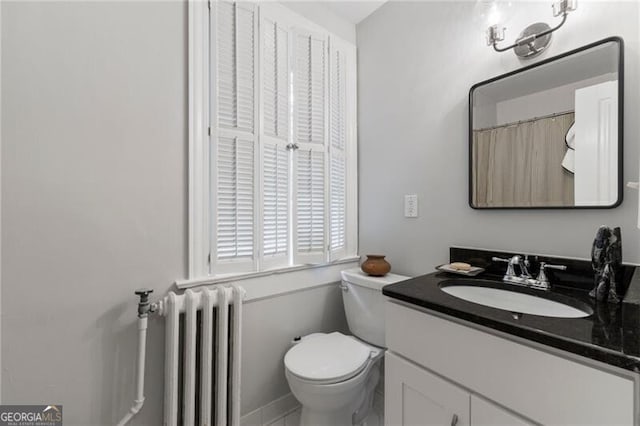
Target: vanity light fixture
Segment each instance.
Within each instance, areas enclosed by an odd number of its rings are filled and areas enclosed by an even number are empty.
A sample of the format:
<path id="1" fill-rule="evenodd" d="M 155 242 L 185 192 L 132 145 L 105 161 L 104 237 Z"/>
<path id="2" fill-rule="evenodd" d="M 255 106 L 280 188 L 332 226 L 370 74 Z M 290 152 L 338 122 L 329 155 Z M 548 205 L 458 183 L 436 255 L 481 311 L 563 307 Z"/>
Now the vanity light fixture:
<path id="1" fill-rule="evenodd" d="M 531 58 L 536 56 L 543 52 L 550 44 L 552 33 L 564 25 L 570 12 L 576 10 L 577 6 L 577 0 L 559 0 L 552 5 L 553 15 L 555 17 L 562 16 L 561 22 L 556 27 L 552 28 L 546 23 L 539 22 L 531 25 L 524 29 L 512 45 L 505 47 L 498 47 L 498 43 L 504 40 L 506 28 L 497 24 L 489 27 L 487 31 L 487 46 L 493 46 L 495 51 L 502 52 L 513 49 L 516 55 L 521 58 Z"/>

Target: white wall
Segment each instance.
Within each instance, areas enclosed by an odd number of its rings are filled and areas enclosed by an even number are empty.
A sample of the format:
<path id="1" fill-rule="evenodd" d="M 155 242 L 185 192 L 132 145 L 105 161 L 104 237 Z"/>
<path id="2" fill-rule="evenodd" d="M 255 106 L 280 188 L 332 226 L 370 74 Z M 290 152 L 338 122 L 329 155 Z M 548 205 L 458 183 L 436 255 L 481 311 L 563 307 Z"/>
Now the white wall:
<path id="1" fill-rule="evenodd" d="M 134 288 L 145 286 L 154 288 L 156 298 L 168 290 L 176 279 L 186 278 L 187 203 L 187 78 L 186 1 L 68 2 L 2 2 L 2 136 L 2 403 L 32 404 L 55 403 L 64 404 L 65 425 L 110 425 L 123 416 L 132 403 L 136 336 Z M 288 393 L 282 367 L 282 357 L 293 334 L 344 329 L 345 321 L 337 285 L 333 285 L 252 302 L 246 305 L 244 346 L 243 413 Z M 149 324 L 145 405 L 132 424 L 156 426 L 162 423 L 164 321 L 154 317 Z"/>
<path id="2" fill-rule="evenodd" d="M 132 403 L 136 336 L 134 288 L 148 286 L 162 294 L 174 279 L 185 274 L 186 185 L 185 138 L 186 126 L 185 5 L 180 3 L 3 2 L 2 25 L 2 364 L 3 403 L 31 404 L 56 403 L 64 405 L 65 425 L 112 425 Z M 146 374 L 149 395 L 140 423 L 160 425 L 162 374 Z M 148 360 L 149 371 L 162 372 L 162 322 L 150 321 Z"/>
<path id="3" fill-rule="evenodd" d="M 293 293 L 285 297 L 269 298 L 246 304 L 244 316 L 246 323 L 244 330 L 242 364 L 242 413 L 246 414 L 290 392 L 284 373 L 284 356 L 293 338 L 314 332 L 347 331 L 341 291 L 337 284 Z"/>
<path id="4" fill-rule="evenodd" d="M 624 261 L 640 262 L 640 233 L 637 229 L 638 192 L 626 189 L 624 205 L 613 210 L 499 211 L 476 211 L 468 207 L 468 91 L 472 84 L 523 66 L 513 53 L 496 53 L 483 42 L 487 23 L 482 10 L 484 2 L 389 2 L 357 26 L 359 61 L 360 243 L 362 253 L 386 253 L 396 272 L 412 275 L 432 271 L 434 266 L 448 259 L 448 246 L 459 245 L 584 257 L 588 257 L 596 228 L 603 224 L 622 226 Z M 640 106 L 638 83 L 638 2 L 580 2 L 578 10 L 571 14 L 565 27 L 558 31 L 550 48 L 539 60 L 612 35 L 621 35 L 626 41 L 625 122 L 624 180 L 638 180 L 638 120 L 633 119 Z M 513 2 L 506 12 L 507 41 L 511 41 L 528 23 L 552 20 L 549 2 Z M 407 220 L 403 216 L 403 194 L 417 193 L 420 198 L 420 218 Z"/>
<path id="5" fill-rule="evenodd" d="M 501 125 L 534 118 L 561 112 L 574 111 L 575 107 L 575 94 L 576 90 L 601 83 L 607 81 L 617 81 L 617 75 L 609 74 L 588 79 L 532 94 L 503 101 L 496 104 L 497 116 L 496 125 Z"/>
<path id="6" fill-rule="evenodd" d="M 480 90 L 473 94 L 473 103 L 472 107 L 474 108 L 473 121 L 473 129 L 479 129 L 486 128 L 495 126 L 497 122 L 497 102 L 489 96 L 484 93 Z"/>

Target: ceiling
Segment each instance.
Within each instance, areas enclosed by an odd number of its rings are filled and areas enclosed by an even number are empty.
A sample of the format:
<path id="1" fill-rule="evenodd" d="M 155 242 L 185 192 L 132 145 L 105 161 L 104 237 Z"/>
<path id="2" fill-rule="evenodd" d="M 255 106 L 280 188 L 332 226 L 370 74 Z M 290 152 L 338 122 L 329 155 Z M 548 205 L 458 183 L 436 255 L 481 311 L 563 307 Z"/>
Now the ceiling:
<path id="1" fill-rule="evenodd" d="M 330 0 L 321 2 L 335 14 L 354 24 L 358 24 L 360 22 L 384 4 L 388 0 L 381 0 L 371 1 L 367 0 L 357 1 L 338 1 Z"/>

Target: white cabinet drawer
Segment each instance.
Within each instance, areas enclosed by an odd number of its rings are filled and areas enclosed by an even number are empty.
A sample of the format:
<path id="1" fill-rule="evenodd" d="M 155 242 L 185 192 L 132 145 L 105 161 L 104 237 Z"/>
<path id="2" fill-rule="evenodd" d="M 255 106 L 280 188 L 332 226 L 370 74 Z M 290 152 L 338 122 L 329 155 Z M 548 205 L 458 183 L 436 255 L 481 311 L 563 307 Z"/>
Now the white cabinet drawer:
<path id="1" fill-rule="evenodd" d="M 553 425 L 634 425 L 634 397 L 635 383 L 632 377 L 614 374 L 573 361 L 417 310 L 388 301 L 386 305 L 386 340 L 389 350 L 414 361 L 464 387 L 539 423 Z"/>

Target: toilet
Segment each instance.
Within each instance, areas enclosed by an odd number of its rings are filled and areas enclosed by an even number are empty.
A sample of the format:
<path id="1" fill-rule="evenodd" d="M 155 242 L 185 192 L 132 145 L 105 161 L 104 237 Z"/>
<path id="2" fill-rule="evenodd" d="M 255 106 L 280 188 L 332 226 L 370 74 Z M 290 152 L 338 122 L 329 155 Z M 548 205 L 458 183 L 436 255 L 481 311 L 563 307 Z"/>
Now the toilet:
<path id="1" fill-rule="evenodd" d="M 301 426 L 342 426 L 361 425 L 370 413 L 373 402 L 374 392 L 380 378 L 380 361 L 384 355 L 385 345 L 384 297 L 380 289 L 386 285 L 405 280 L 409 277 L 389 273 L 383 277 L 370 277 L 357 268 L 342 271 L 341 285 L 344 307 L 349 328 L 352 335 L 345 335 L 339 332 L 325 333 L 316 333 L 305 336 L 286 353 L 284 360 L 286 377 L 293 394 L 302 405 Z"/>

